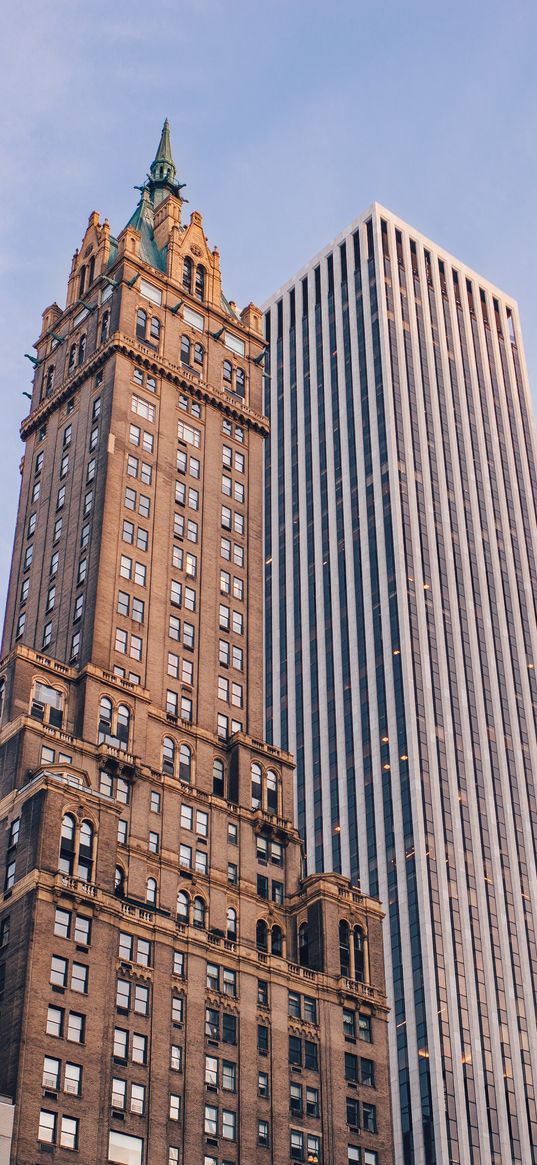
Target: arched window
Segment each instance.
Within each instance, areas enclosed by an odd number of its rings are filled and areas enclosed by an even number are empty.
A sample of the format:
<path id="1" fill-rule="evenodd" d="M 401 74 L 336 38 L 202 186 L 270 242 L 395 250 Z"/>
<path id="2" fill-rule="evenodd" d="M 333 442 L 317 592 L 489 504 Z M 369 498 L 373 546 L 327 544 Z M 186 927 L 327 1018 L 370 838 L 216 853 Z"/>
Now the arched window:
<path id="1" fill-rule="evenodd" d="M 364 932 L 362 926 L 355 926 L 353 930 L 354 975 L 355 981 L 364 982 L 364 972 L 365 968 L 364 953 Z"/>
<path id="2" fill-rule="evenodd" d="M 115 868 L 114 891 L 115 895 L 119 897 L 125 897 L 125 873 L 122 867 L 118 865 Z"/>
<path id="3" fill-rule="evenodd" d="M 262 771 L 260 765 L 255 762 L 251 766 L 251 804 L 253 809 L 260 809 L 262 806 Z"/>
<path id="4" fill-rule="evenodd" d="M 187 924 L 189 919 L 189 896 L 183 891 L 179 891 L 177 898 L 177 915 L 178 921 Z"/>
<path id="5" fill-rule="evenodd" d="M 104 343 L 108 339 L 109 331 L 110 314 L 108 310 L 103 313 L 101 324 L 101 343 Z"/>
<path id="6" fill-rule="evenodd" d="M 180 354 L 181 362 L 187 365 L 190 365 L 190 357 L 191 345 L 189 337 L 184 334 L 181 338 L 181 345 Z"/>
<path id="7" fill-rule="evenodd" d="M 276 815 L 278 811 L 278 781 L 276 773 L 271 770 L 267 770 L 266 777 L 266 797 L 267 803 L 266 807 L 268 812 Z"/>
<path id="8" fill-rule="evenodd" d="M 195 283 L 195 295 L 198 300 L 203 301 L 205 296 L 205 270 L 203 266 L 199 265 L 196 270 Z"/>
<path id="9" fill-rule="evenodd" d="M 263 920 L 258 920 L 256 927 L 256 946 L 258 950 L 267 952 L 268 947 L 268 931 L 266 922 Z"/>
<path id="10" fill-rule="evenodd" d="M 235 379 L 236 393 L 244 399 L 245 393 L 245 372 L 241 367 L 236 369 Z"/>
<path id="11" fill-rule="evenodd" d="M 228 940 L 235 941 L 237 937 L 237 911 L 232 907 L 228 907 L 226 915 L 226 935 Z"/>
<path id="12" fill-rule="evenodd" d="M 213 794 L 224 798 L 225 792 L 224 767 L 223 761 L 219 758 L 215 758 L 213 762 Z"/>
<path id="13" fill-rule="evenodd" d="M 191 776 L 191 754 L 190 750 L 186 744 L 182 744 L 180 747 L 179 760 L 179 779 L 189 784 Z"/>
<path id="14" fill-rule="evenodd" d="M 204 358 L 204 347 L 199 343 L 194 344 L 194 364 L 201 366 L 203 366 Z"/>
<path id="15" fill-rule="evenodd" d="M 93 255 L 90 259 L 88 273 L 88 289 L 93 282 L 94 278 L 95 270 L 95 258 Z"/>
<path id="16" fill-rule="evenodd" d="M 6 681 L 4 676 L 0 680 L 0 724 L 2 723 L 4 708 L 6 689 Z"/>
<path id="17" fill-rule="evenodd" d="M 223 367 L 223 375 L 224 387 L 232 391 L 232 382 L 233 370 L 231 362 L 228 360 L 224 360 Z"/>
<path id="18" fill-rule="evenodd" d="M 166 736 L 163 741 L 162 760 L 162 771 L 169 775 L 174 776 L 175 772 L 175 743 L 171 737 Z"/>
<path id="19" fill-rule="evenodd" d="M 136 337 L 142 340 L 146 340 L 147 313 L 142 308 L 138 308 L 136 315 Z"/>
<path id="20" fill-rule="evenodd" d="M 348 923 L 342 920 L 339 925 L 340 968 L 341 970 L 341 976 L 349 977 L 350 973 L 350 932 Z"/>
<path id="21" fill-rule="evenodd" d="M 112 719 L 113 707 L 112 702 L 108 697 L 104 696 L 100 698 L 99 707 L 98 740 L 99 743 L 109 738 L 112 734 Z"/>
<path id="22" fill-rule="evenodd" d="M 68 374 L 71 374 L 74 370 L 76 362 L 76 352 L 77 348 L 76 343 L 71 345 L 69 354 L 68 369 Z"/>
<path id="23" fill-rule="evenodd" d="M 51 395 L 53 391 L 54 386 L 54 382 L 55 366 L 50 364 L 47 370 L 46 380 L 45 393 L 47 397 Z"/>
<path id="24" fill-rule="evenodd" d="M 68 875 L 72 875 L 74 871 L 75 847 L 75 818 L 69 814 L 65 814 L 62 820 L 60 844 L 59 866 L 60 872 Z"/>
<path id="25" fill-rule="evenodd" d="M 206 908 L 204 900 L 200 897 L 195 897 L 193 904 L 193 917 L 192 915 L 193 926 L 201 929 L 205 929 L 205 922 Z"/>
<path id="26" fill-rule="evenodd" d="M 157 889 L 157 881 L 152 877 L 148 877 L 146 885 L 146 903 L 149 905 L 156 905 Z"/>
<path id="27" fill-rule="evenodd" d="M 309 966 L 309 941 L 308 926 L 306 922 L 304 922 L 299 926 L 298 940 L 299 964 L 303 966 Z"/>
<path id="28" fill-rule="evenodd" d="M 281 928 L 278 926 L 273 926 L 271 933 L 271 953 L 277 957 L 281 957 L 283 953 L 283 936 Z"/>
<path id="29" fill-rule="evenodd" d="M 161 325 L 160 320 L 157 316 L 152 316 L 150 324 L 150 337 L 158 341 L 160 338 L 160 333 Z"/>
<path id="30" fill-rule="evenodd" d="M 128 751 L 130 724 L 131 715 L 130 710 L 127 706 L 120 704 L 117 711 L 117 717 L 116 734 L 118 741 L 118 747 L 124 751 Z"/>
<path id="31" fill-rule="evenodd" d="M 80 268 L 79 277 L 79 299 L 84 295 L 86 283 L 86 266 L 84 265 Z"/>
<path id="32" fill-rule="evenodd" d="M 78 353 L 78 365 L 82 364 L 85 358 L 87 338 L 84 333 L 80 338 L 79 342 Z"/>
<path id="33" fill-rule="evenodd" d="M 188 292 L 192 292 L 192 274 L 193 268 L 192 259 L 188 256 L 184 258 L 183 265 L 183 286 Z"/>
<path id="34" fill-rule="evenodd" d="M 80 827 L 79 840 L 77 876 L 84 882 L 91 882 L 93 871 L 93 841 L 94 833 L 92 825 L 87 821 L 83 821 Z"/>

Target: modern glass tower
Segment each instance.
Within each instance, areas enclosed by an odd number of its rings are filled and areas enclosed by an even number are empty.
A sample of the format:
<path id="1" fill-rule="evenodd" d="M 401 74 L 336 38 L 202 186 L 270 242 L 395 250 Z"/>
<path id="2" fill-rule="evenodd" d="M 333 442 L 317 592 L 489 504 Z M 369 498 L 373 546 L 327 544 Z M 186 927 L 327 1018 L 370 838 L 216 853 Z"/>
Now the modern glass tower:
<path id="1" fill-rule="evenodd" d="M 297 822 L 306 840 L 309 870 L 342 870 L 383 901 L 388 913 L 388 982 L 392 1005 L 391 1048 L 395 1126 L 395 1159 L 405 1165 L 526 1165 L 537 1162 L 536 916 L 537 774 L 537 458 L 517 308 L 514 301 L 376 203 L 275 294 L 266 306 L 266 410 L 273 430 L 266 454 L 266 737 L 297 755 Z"/>

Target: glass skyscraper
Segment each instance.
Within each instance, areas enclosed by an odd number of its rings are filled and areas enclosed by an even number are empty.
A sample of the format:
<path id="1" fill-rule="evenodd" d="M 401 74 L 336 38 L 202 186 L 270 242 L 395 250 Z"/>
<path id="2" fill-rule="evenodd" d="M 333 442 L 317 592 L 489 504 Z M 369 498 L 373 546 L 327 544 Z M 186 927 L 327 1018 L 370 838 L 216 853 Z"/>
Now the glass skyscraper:
<path id="1" fill-rule="evenodd" d="M 390 1048 L 395 1120 L 395 1159 L 405 1165 L 527 1165 L 537 1162 L 536 1074 L 537 752 L 537 459 L 518 313 L 515 302 L 376 203 L 272 297 L 265 310 L 266 363 L 265 410 L 272 422 L 265 481 L 266 624 L 266 738 L 297 755 L 297 821 L 306 841 L 308 871 L 339 869 L 385 903 L 388 983 L 392 1007 Z"/>

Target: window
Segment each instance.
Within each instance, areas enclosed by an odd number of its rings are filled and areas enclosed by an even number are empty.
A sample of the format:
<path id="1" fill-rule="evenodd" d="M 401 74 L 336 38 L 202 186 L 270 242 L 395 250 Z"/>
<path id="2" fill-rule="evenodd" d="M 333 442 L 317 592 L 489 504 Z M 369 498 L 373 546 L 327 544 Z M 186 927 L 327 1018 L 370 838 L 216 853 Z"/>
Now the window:
<path id="1" fill-rule="evenodd" d="M 184 891 L 179 891 L 177 898 L 177 917 L 179 921 L 187 924 L 189 919 L 189 911 L 190 901 L 188 896 Z"/>
<path id="2" fill-rule="evenodd" d="M 229 906 L 226 913 L 227 924 L 226 931 L 226 936 L 228 940 L 235 941 L 237 937 L 237 913 L 235 909 Z"/>
<path id="3" fill-rule="evenodd" d="M 183 978 L 185 973 L 185 957 L 183 952 L 177 951 L 173 951 L 173 973 Z"/>
<path id="4" fill-rule="evenodd" d="M 170 1049 L 170 1068 L 175 1071 L 182 1071 L 182 1048 L 177 1045 L 172 1045 Z"/>
<path id="5" fill-rule="evenodd" d="M 51 962 L 50 981 L 52 984 L 64 987 L 67 986 L 67 977 L 68 963 L 66 959 L 56 956 L 52 956 Z"/>
<path id="6" fill-rule="evenodd" d="M 205 1035 L 209 1038 L 215 1040 L 219 1040 L 220 1026 L 220 1014 L 218 1010 L 210 1007 L 207 1007 L 205 1011 Z"/>
<path id="7" fill-rule="evenodd" d="M 237 823 L 229 821 L 228 824 L 228 843 L 234 845 L 238 845 L 238 827 Z"/>
<path id="8" fill-rule="evenodd" d="M 41 1110 L 39 1117 L 38 1140 L 47 1144 L 55 1144 L 57 1137 L 57 1114 L 46 1110 Z"/>
<path id="9" fill-rule="evenodd" d="M 193 917 L 192 915 L 193 926 L 201 929 L 205 928 L 206 908 L 204 900 L 200 897 L 195 897 L 193 904 Z M 204 870 L 200 870 L 198 864 L 198 854 L 196 854 L 196 871 L 206 873 L 206 864 Z M 208 855 L 204 854 L 205 861 Z"/>
<path id="10" fill-rule="evenodd" d="M 234 1111 L 222 1110 L 222 1138 L 234 1141 L 236 1140 L 236 1125 L 237 1115 Z"/>
<path id="11" fill-rule="evenodd" d="M 260 1146 L 265 1147 L 269 1147 L 269 1125 L 267 1121 L 263 1120 L 258 1120 L 258 1134 L 257 1141 Z"/>
<path id="12" fill-rule="evenodd" d="M 258 1072 L 258 1095 L 264 1098 L 268 1098 L 269 1094 L 269 1080 L 268 1073 L 264 1072 Z"/>
<path id="13" fill-rule="evenodd" d="M 359 1038 L 364 1041 L 370 1043 L 372 1042 L 372 1019 L 370 1015 L 362 1013 L 359 1013 L 358 1032 Z"/>
<path id="14" fill-rule="evenodd" d="M 359 1078 L 358 1073 L 358 1057 L 351 1053 L 345 1052 L 345 1079 L 352 1083 L 358 1083 Z"/>
<path id="15" fill-rule="evenodd" d="M 156 905 L 157 889 L 157 884 L 154 878 L 151 877 L 147 879 L 146 888 L 146 901 L 148 905 Z"/>
<path id="16" fill-rule="evenodd" d="M 136 337 L 142 340 L 146 340 L 147 314 L 143 309 L 139 308 L 136 314 Z"/>
<path id="17" fill-rule="evenodd" d="M 188 256 L 186 256 L 183 261 L 183 272 L 182 281 L 184 289 L 190 293 L 192 290 L 192 282 L 193 266 L 192 259 Z"/>
<path id="18" fill-rule="evenodd" d="M 154 854 L 158 854 L 159 850 L 159 834 L 156 832 L 150 830 L 148 844 L 149 852 Z"/>
<path id="19" fill-rule="evenodd" d="M 174 996 L 172 998 L 172 1022 L 176 1024 L 182 1024 L 184 1016 L 184 1001 L 182 996 Z"/>
<path id="20" fill-rule="evenodd" d="M 301 1085 L 290 1083 L 290 1094 L 289 1105 L 291 1113 L 296 1116 L 303 1116 L 303 1090 Z"/>
<path id="21" fill-rule="evenodd" d="M 203 301 L 205 293 L 205 270 L 202 265 L 198 265 L 196 269 L 194 294 L 198 300 Z"/>
<path id="22" fill-rule="evenodd" d="M 222 1038 L 224 1042 L 235 1045 L 237 1041 L 237 1017 L 224 1011 L 222 1019 Z"/>
<path id="23" fill-rule="evenodd" d="M 257 1024 L 257 1049 L 259 1054 L 264 1056 L 268 1055 L 269 1045 L 269 1030 L 267 1026 Z"/>
<path id="24" fill-rule="evenodd" d="M 88 987 L 89 968 L 82 964 L 74 962 L 72 965 L 71 976 L 71 990 L 82 993 L 87 993 Z"/>
<path id="25" fill-rule="evenodd" d="M 204 1078 L 206 1086 L 214 1090 L 218 1087 L 218 1073 L 219 1063 L 216 1057 L 205 1055 L 205 1074 Z"/>
<path id="26" fill-rule="evenodd" d="M 159 791 L 152 790 L 150 794 L 150 811 L 156 813 L 160 813 L 161 809 L 161 795 Z"/>
<path id="27" fill-rule="evenodd" d="M 362 1122 L 364 1131 L 376 1134 L 378 1130 L 377 1128 L 376 1105 L 368 1103 L 362 1103 Z"/>
<path id="28" fill-rule="evenodd" d="M 68 1017 L 67 1032 L 67 1039 L 73 1042 L 80 1043 L 84 1043 L 85 1025 L 85 1016 L 81 1014 L 73 1012 L 70 1012 Z"/>
<path id="29" fill-rule="evenodd" d="M 294 1130 L 290 1130 L 290 1156 L 292 1160 L 303 1161 L 304 1159 L 304 1135 L 302 1132 Z"/>
<path id="30" fill-rule="evenodd" d="M 205 1134 L 214 1137 L 218 1134 L 218 1107 L 210 1105 L 205 1105 L 204 1112 L 204 1130 Z"/>

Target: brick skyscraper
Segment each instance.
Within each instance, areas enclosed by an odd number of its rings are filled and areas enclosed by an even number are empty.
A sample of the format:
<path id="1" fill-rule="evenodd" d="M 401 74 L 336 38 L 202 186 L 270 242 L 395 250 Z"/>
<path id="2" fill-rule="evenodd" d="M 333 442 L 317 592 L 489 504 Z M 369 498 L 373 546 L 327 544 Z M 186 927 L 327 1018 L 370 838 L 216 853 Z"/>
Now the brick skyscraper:
<path id="1" fill-rule="evenodd" d="M 293 825 L 293 758 L 262 740 L 262 457 L 268 426 L 262 414 L 262 314 L 251 304 L 241 314 L 222 295 L 218 251 L 209 249 L 198 212 L 183 226 L 167 122 L 137 209 L 117 241 L 94 213 L 72 265 L 65 310 L 54 304 L 44 312 L 30 413 L 22 425 L 25 456 L 0 670 L 0 858 L 3 874 L 0 909 L 0 1163 L 28 1165 L 47 1159 L 128 1165 L 286 1165 L 290 1161 L 343 1165 L 392 1165 L 381 910 L 340 875 L 303 877 L 300 839 Z"/>

